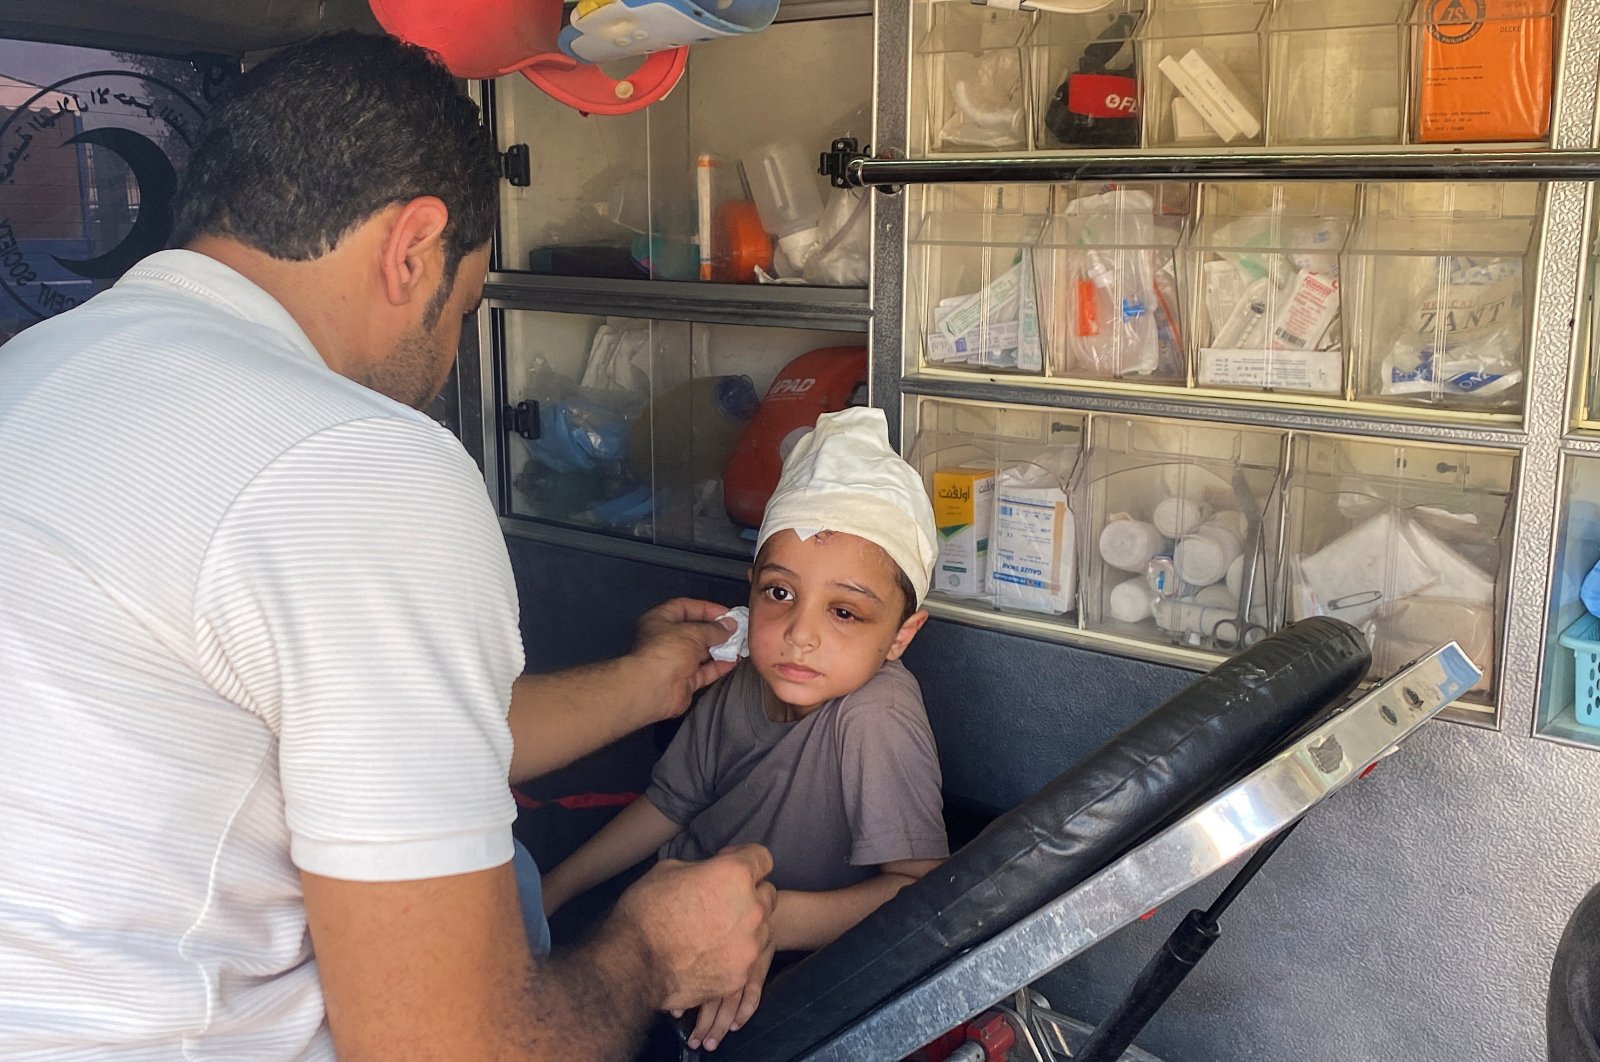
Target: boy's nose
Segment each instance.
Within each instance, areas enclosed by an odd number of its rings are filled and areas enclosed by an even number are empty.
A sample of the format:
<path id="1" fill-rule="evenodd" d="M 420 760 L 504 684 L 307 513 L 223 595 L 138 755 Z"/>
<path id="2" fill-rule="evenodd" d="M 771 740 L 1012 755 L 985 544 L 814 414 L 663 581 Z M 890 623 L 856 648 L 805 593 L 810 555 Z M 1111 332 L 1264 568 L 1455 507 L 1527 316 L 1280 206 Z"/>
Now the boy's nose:
<path id="1" fill-rule="evenodd" d="M 798 648 L 812 649 L 818 643 L 820 626 L 817 618 L 804 609 L 797 610 L 787 628 L 786 634 L 788 642 Z"/>

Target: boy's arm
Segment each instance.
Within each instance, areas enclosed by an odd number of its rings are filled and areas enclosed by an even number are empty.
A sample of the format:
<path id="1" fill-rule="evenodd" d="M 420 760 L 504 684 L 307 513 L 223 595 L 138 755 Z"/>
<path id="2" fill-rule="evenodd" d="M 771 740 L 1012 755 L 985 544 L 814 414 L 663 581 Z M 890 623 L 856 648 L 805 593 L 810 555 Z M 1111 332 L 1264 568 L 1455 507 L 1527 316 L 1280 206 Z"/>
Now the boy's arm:
<path id="1" fill-rule="evenodd" d="M 636 864 L 682 831 L 683 827 L 666 817 L 646 798 L 641 796 L 630 804 L 573 854 L 543 878 L 541 885 L 545 915 L 551 915 L 567 901 Z"/>
<path id="2" fill-rule="evenodd" d="M 820 892 L 780 891 L 773 918 L 773 947 L 775 951 L 814 951 L 830 943 L 912 882 L 922 877 L 942 861 L 931 860 L 899 860 L 880 865 L 878 876 L 842 889 Z"/>
<path id="3" fill-rule="evenodd" d="M 650 785 L 644 793 L 542 881 L 543 905 L 547 916 L 575 896 L 637 863 L 683 831 L 685 824 L 713 801 L 713 735 L 719 724 L 723 687 L 716 687 L 690 713 L 653 769 Z"/>
<path id="4" fill-rule="evenodd" d="M 772 919 L 772 936 L 768 951 L 752 972 L 750 981 L 742 991 L 701 1006 L 686 1045 L 693 1051 L 703 1046 L 712 1052 L 729 1030 L 737 1030 L 757 1009 L 773 951 L 813 951 L 829 944 L 908 885 L 939 865 L 940 859 L 890 861 L 880 866 L 878 876 L 842 889 L 817 892 L 779 891 Z"/>

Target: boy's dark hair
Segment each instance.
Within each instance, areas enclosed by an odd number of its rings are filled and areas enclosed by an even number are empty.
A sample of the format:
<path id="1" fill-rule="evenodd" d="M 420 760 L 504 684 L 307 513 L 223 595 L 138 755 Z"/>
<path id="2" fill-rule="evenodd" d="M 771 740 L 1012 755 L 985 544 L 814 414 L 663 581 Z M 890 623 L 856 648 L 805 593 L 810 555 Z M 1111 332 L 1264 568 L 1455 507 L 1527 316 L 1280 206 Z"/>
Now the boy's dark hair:
<path id="1" fill-rule="evenodd" d="M 487 243 L 497 220 L 498 162 L 489 131 L 481 124 L 477 109 L 434 53 L 388 36 L 345 32 L 324 36 L 273 55 L 226 88 L 198 131 L 176 199 L 172 246 L 181 246 L 202 235 L 227 235 L 281 260 L 308 261 L 331 251 L 348 231 L 383 208 L 424 195 L 438 196 L 448 208 L 443 285 L 436 300 L 441 310 L 463 256 Z M 439 311 L 430 305 L 430 326 Z"/>
<path id="2" fill-rule="evenodd" d="M 904 624 L 918 608 L 916 593 L 914 588 L 905 572 L 896 565 L 897 584 L 903 596 L 904 605 L 900 620 L 900 626 Z"/>

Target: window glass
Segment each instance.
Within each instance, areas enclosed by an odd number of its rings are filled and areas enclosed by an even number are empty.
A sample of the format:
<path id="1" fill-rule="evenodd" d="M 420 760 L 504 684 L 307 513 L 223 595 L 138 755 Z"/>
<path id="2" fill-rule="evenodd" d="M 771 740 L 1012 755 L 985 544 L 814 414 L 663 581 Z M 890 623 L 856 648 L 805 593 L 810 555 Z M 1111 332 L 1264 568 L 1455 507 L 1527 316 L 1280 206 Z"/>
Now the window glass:
<path id="1" fill-rule="evenodd" d="M 34 42 L 0 41 L 0 342 L 36 322 L 71 308 L 113 283 L 134 262 L 166 245 L 171 229 L 171 204 L 178 178 L 205 109 L 231 71 L 227 66 Z"/>

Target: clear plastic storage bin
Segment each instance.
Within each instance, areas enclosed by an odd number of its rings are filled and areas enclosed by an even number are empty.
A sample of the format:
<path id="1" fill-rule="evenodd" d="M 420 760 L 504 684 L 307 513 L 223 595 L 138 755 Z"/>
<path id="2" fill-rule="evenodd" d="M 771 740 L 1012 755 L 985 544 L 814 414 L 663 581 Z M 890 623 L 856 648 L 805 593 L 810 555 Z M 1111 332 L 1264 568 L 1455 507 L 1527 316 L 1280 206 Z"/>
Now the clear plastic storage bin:
<path id="1" fill-rule="evenodd" d="M 1358 369 L 1357 397 L 1380 402 L 1430 405 L 1448 409 L 1513 413 L 1521 410 L 1536 251 L 1540 185 L 1389 184 L 1368 186 L 1362 224 L 1349 244 L 1344 275 L 1351 313 L 1353 352 Z"/>
<path id="2" fill-rule="evenodd" d="M 938 0 L 917 5 L 914 31 L 919 37 L 912 91 L 912 114 L 922 119 L 913 125 L 912 142 L 919 154 L 1015 151 L 1028 149 L 1030 105 L 1024 43 L 1032 29 L 1035 15 L 1019 11 Z"/>
<path id="3" fill-rule="evenodd" d="M 769 387 L 791 361 L 809 351 L 866 339 L 839 333 L 529 311 L 500 311 L 505 342 L 505 405 L 525 408 L 538 424 L 537 437 L 506 434 L 509 511 L 516 516 L 713 553 L 748 556 L 754 537 L 731 517 L 723 479 L 735 448 L 755 421 Z"/>
<path id="4" fill-rule="evenodd" d="M 1372 677 L 1380 680 L 1439 643 L 1453 639 L 1485 674 L 1467 700 L 1492 705 L 1504 611 L 1504 575 L 1511 524 L 1516 455 L 1506 451 L 1305 435 L 1296 437 L 1287 484 L 1286 615 L 1291 621 L 1318 614 L 1337 617 L 1361 629 L 1373 647 Z"/>
<path id="5" fill-rule="evenodd" d="M 1191 334 L 1195 342 L 1195 382 L 1199 386 L 1340 396 L 1344 389 L 1344 323 L 1341 307 L 1340 261 L 1355 213 L 1356 185 L 1232 183 L 1202 185 L 1202 210 L 1185 258 L 1192 288 L 1187 301 Z"/>
<path id="6" fill-rule="evenodd" d="M 1274 145 L 1362 144 L 1396 144 L 1403 143 L 1408 0 L 1280 0 L 1269 21 L 1268 66 L 1269 70 L 1268 139 Z"/>
<path id="7" fill-rule="evenodd" d="M 907 454 L 924 479 L 932 499 L 939 533 L 939 553 L 932 584 L 939 596 L 1008 611 L 1043 616 L 1065 616 L 1076 612 L 1079 520 L 1071 492 L 1083 450 L 1084 422 L 1080 415 L 1052 410 L 922 398 L 908 404 L 913 432 Z"/>
<path id="8" fill-rule="evenodd" d="M 912 273 L 919 278 L 907 296 L 908 337 L 920 337 L 921 362 L 925 367 L 991 373 L 1043 374 L 1045 358 L 1040 318 L 1040 288 L 1035 273 L 1033 248 L 1045 223 L 1051 190 L 1045 186 L 971 186 L 927 189 L 921 192 L 908 249 Z"/>
<path id="9" fill-rule="evenodd" d="M 531 180 L 523 187 L 502 183 L 499 269 L 565 276 L 756 283 L 756 267 L 823 284 L 845 283 L 780 255 L 778 241 L 786 237 L 797 257 L 805 246 L 803 217 L 757 207 L 756 195 L 776 185 L 793 192 L 811 191 L 839 211 L 846 192 L 828 189 L 814 162 L 836 136 L 853 135 L 869 141 L 874 36 L 870 16 L 776 24 L 754 34 L 695 45 L 682 81 L 665 99 L 639 112 L 620 116 L 586 115 L 553 100 L 518 74 L 494 82 L 497 139 L 502 151 L 517 143 L 527 144 Z M 778 155 L 810 160 L 804 172 L 745 175 L 743 168 Z M 751 85 L 768 87 L 753 104 Z"/>
<path id="10" fill-rule="evenodd" d="M 1277 626 L 1279 514 L 1278 487 L 1285 435 L 1277 431 L 1215 426 L 1170 420 L 1096 416 L 1093 421 L 1083 491 L 1088 517 L 1085 538 L 1084 618 L 1087 629 L 1136 639 L 1228 654 L 1261 638 Z"/>
<path id="11" fill-rule="evenodd" d="M 1108 186 L 1076 185 L 1058 187 L 1056 210 L 1045 228 L 1034 257 L 1044 335 L 1054 377 L 1183 384 L 1187 375 L 1176 250 L 1187 229 L 1191 189 L 1187 184 L 1165 183 Z"/>
<path id="12" fill-rule="evenodd" d="M 1141 35 L 1145 145 L 1159 147 L 1198 147 L 1262 145 L 1266 129 L 1263 35 L 1268 7 L 1265 3 L 1227 3 L 1181 0 L 1156 7 L 1146 19 Z"/>
<path id="13" fill-rule="evenodd" d="M 1033 147 L 1038 150 L 1101 150 L 1139 147 L 1141 140 L 1139 109 L 1140 87 L 1146 73 L 1139 68 L 1135 34 L 1143 9 L 1138 0 L 1114 0 L 1107 7 L 1091 14 L 1040 14 L 1032 32 L 1027 53 L 1032 84 Z"/>
<path id="14" fill-rule="evenodd" d="M 530 181 L 524 188 L 501 182 L 499 269 L 547 274 L 625 278 L 695 279 L 697 265 L 691 179 L 693 160 L 680 148 L 669 148 L 664 133 L 687 138 L 687 96 L 675 94 L 643 111 L 619 116 L 585 116 L 549 97 L 520 75 L 505 76 L 494 83 L 498 142 L 502 151 L 519 142 L 529 145 Z M 546 143 L 563 145 L 558 153 L 537 148 Z"/>

